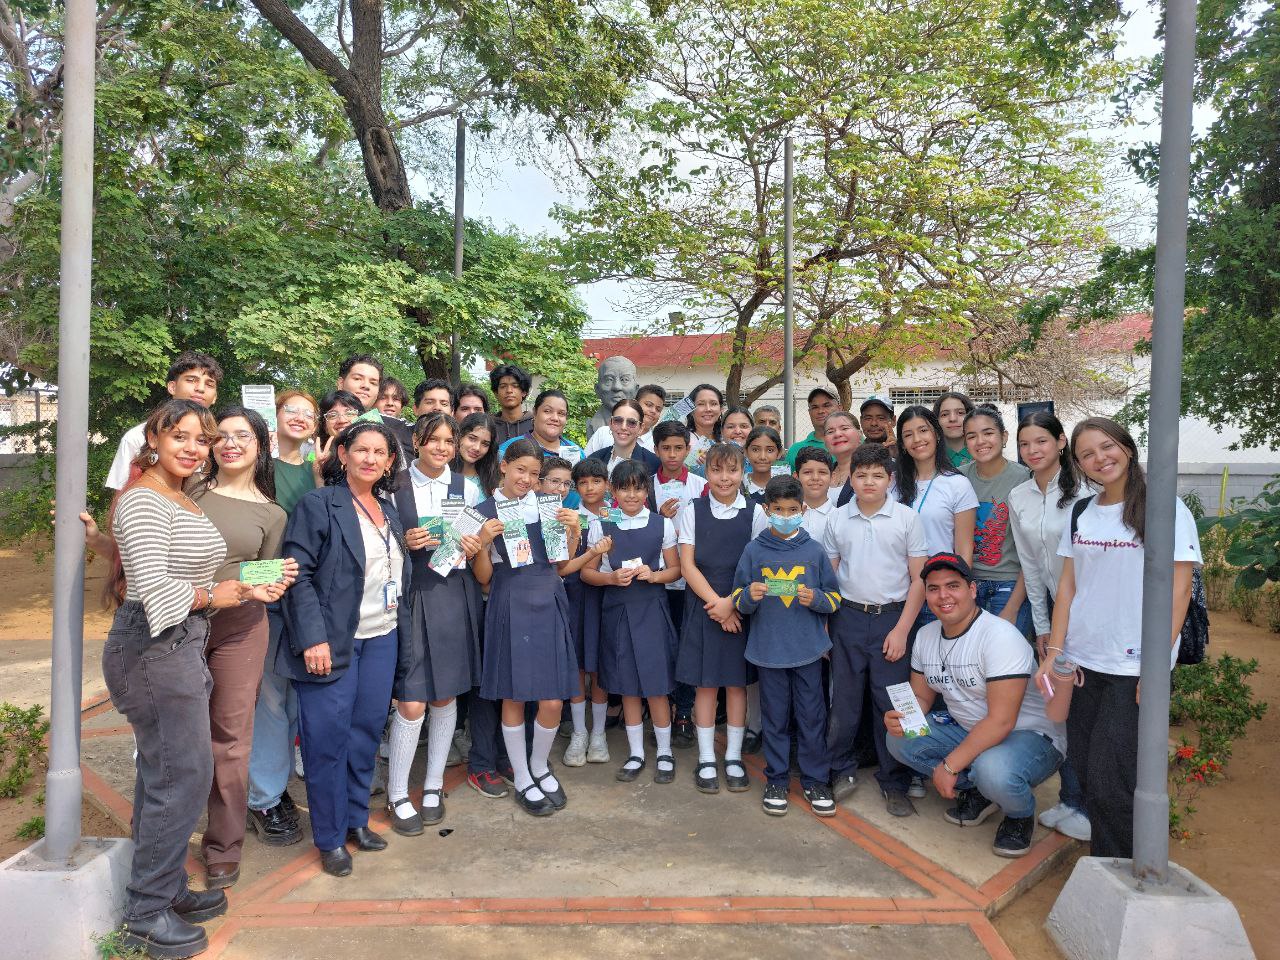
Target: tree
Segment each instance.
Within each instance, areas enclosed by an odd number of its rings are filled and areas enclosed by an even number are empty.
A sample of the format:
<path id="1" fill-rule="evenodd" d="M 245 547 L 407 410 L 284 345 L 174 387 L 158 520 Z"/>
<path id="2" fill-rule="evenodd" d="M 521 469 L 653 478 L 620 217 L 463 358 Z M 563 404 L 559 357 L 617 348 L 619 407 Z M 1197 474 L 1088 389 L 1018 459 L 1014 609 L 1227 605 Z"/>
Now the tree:
<path id="1" fill-rule="evenodd" d="M 743 391 L 744 370 L 771 362 L 760 348 L 780 327 L 782 284 L 782 173 L 784 136 L 796 138 L 795 229 L 798 341 L 797 363 L 820 364 L 845 394 L 850 376 L 870 362 L 898 364 L 910 344 L 955 343 L 993 304 L 1024 298 L 1032 271 L 1078 259 L 1099 244 L 1097 150 L 1077 130 L 1078 116 L 1111 72 L 1093 61 L 1062 71 L 1036 69 L 1033 47 L 1010 38 L 999 0 L 953 4 L 939 0 L 889 7 L 858 0 L 816 5 L 803 0 L 705 0 L 670 13 L 645 90 L 627 105 L 620 134 L 596 149 L 577 149 L 588 183 L 585 205 L 557 213 L 567 232 L 561 248 L 581 281 L 613 277 L 647 284 L 656 300 L 680 299 L 705 322 L 730 332 L 726 393 L 754 399 L 782 378 L 779 370 Z"/>

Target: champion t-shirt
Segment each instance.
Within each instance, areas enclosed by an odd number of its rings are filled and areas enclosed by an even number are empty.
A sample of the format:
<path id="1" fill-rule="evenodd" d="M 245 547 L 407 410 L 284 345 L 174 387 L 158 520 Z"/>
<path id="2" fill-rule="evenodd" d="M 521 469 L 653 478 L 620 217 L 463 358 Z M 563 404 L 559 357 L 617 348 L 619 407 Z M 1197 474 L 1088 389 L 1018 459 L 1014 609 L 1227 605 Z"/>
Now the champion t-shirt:
<path id="1" fill-rule="evenodd" d="M 1100 505 L 1094 498 L 1080 515 L 1073 538 L 1069 521 L 1064 528 L 1057 552 L 1062 557 L 1072 559 L 1075 583 L 1064 653 L 1073 662 L 1096 671 L 1113 675 L 1136 676 L 1140 675 L 1144 548 L 1133 530 L 1123 523 L 1123 503 Z M 1180 499 L 1175 501 L 1174 528 L 1174 561 L 1188 561 L 1202 565 L 1200 545 L 1194 519 Z M 1177 649 L 1176 643 L 1170 649 L 1170 668 L 1176 663 Z"/>
<path id="2" fill-rule="evenodd" d="M 1015 724 L 1014 730 L 1029 730 L 1047 735 L 1065 756 L 1065 729 L 1049 720 L 1045 714 L 1043 697 L 1033 683 L 1028 682 L 1036 669 L 1032 649 L 1017 628 L 995 615 L 983 610 L 965 632 L 955 637 L 943 637 L 940 621 L 932 621 L 919 629 L 912 654 L 911 669 L 922 675 L 931 689 L 944 695 L 949 713 L 967 732 L 988 715 L 987 684 L 994 681 L 1016 679 L 1026 683 L 1026 691 Z"/>

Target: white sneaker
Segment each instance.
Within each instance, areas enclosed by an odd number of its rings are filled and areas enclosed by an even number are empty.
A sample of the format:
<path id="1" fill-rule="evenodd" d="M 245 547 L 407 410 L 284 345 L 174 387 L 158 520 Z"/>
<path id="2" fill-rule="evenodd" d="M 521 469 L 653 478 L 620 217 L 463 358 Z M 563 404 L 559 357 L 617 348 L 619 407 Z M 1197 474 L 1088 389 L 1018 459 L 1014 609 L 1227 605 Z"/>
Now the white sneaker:
<path id="1" fill-rule="evenodd" d="M 586 754 L 588 741 L 588 735 L 586 731 L 572 733 L 567 747 L 563 756 L 563 765 L 570 767 L 580 767 L 585 765 L 587 758 Z"/>
<path id="2" fill-rule="evenodd" d="M 296 776 L 300 779 L 305 779 L 304 768 L 300 746 L 295 744 L 293 749 L 294 751 L 294 769 Z"/>
<path id="3" fill-rule="evenodd" d="M 590 763 L 610 763 L 610 755 L 606 738 L 604 732 L 591 733 L 588 749 L 586 755 L 586 761 Z"/>
<path id="4" fill-rule="evenodd" d="M 926 795 L 926 789 L 922 778 L 918 776 L 912 776 L 907 792 L 908 797 L 915 799 L 923 799 Z"/>
<path id="5" fill-rule="evenodd" d="M 1087 842 L 1091 841 L 1091 824 L 1088 818 L 1084 813 L 1070 809 L 1068 815 L 1059 820 L 1053 827 L 1056 831 L 1076 840 Z"/>
<path id="6" fill-rule="evenodd" d="M 1071 807 L 1063 803 L 1058 804 L 1046 810 L 1039 815 L 1038 822 L 1043 826 L 1050 829 L 1054 829 L 1060 821 L 1073 812 Z"/>

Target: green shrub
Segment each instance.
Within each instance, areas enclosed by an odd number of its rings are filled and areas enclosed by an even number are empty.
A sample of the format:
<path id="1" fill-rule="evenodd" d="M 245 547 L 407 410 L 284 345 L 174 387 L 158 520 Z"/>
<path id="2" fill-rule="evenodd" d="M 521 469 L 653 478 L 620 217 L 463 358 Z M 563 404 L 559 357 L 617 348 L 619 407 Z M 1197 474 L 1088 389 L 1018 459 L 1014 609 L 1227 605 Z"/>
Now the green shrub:
<path id="1" fill-rule="evenodd" d="M 50 725 L 42 718 L 43 708 L 38 705 L 25 710 L 8 703 L 0 704 L 0 798 L 15 798 L 33 775 L 36 763 L 44 759 L 44 740 Z"/>
<path id="2" fill-rule="evenodd" d="M 45 832 L 45 818 L 41 814 L 28 820 L 20 826 L 16 834 L 16 839 L 35 840 L 44 836 Z"/>

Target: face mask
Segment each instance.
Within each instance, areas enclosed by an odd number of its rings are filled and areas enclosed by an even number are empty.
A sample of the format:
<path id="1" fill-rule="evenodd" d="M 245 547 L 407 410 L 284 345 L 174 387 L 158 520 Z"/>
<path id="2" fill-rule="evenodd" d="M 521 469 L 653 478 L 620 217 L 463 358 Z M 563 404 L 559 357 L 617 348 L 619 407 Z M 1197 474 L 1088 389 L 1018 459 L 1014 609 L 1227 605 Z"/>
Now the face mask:
<path id="1" fill-rule="evenodd" d="M 787 536 L 799 530 L 803 523 L 803 514 L 796 514 L 789 516 L 769 515 L 769 522 L 774 531 L 782 535 Z"/>

